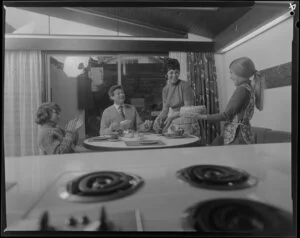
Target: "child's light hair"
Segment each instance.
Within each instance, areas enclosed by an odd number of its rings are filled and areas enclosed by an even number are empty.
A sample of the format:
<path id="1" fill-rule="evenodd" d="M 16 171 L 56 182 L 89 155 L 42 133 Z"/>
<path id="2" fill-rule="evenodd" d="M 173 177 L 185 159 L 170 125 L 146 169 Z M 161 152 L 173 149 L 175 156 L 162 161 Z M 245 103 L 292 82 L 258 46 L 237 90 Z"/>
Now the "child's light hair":
<path id="1" fill-rule="evenodd" d="M 242 58 L 238 58 L 231 62 L 230 67 L 231 70 L 238 76 L 245 78 L 249 78 L 253 76 L 254 76 L 253 81 L 253 86 L 255 94 L 255 104 L 257 109 L 261 111 L 262 109 L 263 111 L 264 101 L 265 79 L 261 73 L 256 70 L 253 62 L 250 58 L 246 57 L 240 57 Z"/>

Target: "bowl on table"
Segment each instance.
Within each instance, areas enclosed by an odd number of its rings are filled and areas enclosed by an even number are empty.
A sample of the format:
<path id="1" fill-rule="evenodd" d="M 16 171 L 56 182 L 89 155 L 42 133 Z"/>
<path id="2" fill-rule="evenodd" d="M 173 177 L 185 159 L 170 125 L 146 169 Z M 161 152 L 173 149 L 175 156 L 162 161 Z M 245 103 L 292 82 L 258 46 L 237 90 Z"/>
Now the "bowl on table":
<path id="1" fill-rule="evenodd" d="M 123 133 L 123 137 L 128 138 L 133 138 L 134 136 L 134 130 L 124 130 Z"/>
<path id="2" fill-rule="evenodd" d="M 159 129 L 154 129 L 155 134 L 162 134 L 162 130 L 163 132 L 162 128 L 157 128 Z"/>
<path id="3" fill-rule="evenodd" d="M 115 132 L 110 132 L 108 135 L 110 139 L 118 139 L 119 137 L 120 136 L 121 136 L 123 132 L 121 134 L 121 131 L 113 131 Z"/>
<path id="4" fill-rule="evenodd" d="M 173 131 L 172 130 L 172 134 L 174 134 L 176 136 L 183 136 L 184 134 L 184 130 L 182 128 L 178 128 L 180 129 L 177 129 Z"/>
<path id="5" fill-rule="evenodd" d="M 162 134 L 165 136 L 171 138 L 183 138 L 187 135 L 184 134 L 184 129 L 180 128 L 176 129 L 172 128 L 170 128 L 169 132 Z"/>

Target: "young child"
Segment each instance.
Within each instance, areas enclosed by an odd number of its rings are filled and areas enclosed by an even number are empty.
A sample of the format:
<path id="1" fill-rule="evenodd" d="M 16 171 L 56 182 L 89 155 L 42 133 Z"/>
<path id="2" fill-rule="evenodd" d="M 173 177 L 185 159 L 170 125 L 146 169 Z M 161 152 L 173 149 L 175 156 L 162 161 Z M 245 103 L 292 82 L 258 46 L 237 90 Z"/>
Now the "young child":
<path id="1" fill-rule="evenodd" d="M 39 125 L 38 130 L 38 144 L 41 154 L 56 154 L 73 153 L 78 140 L 78 130 L 83 124 L 82 119 L 76 118 L 68 122 L 66 126 L 65 130 L 58 126 L 58 123 L 60 118 L 61 108 L 56 104 L 52 102 L 42 104 L 38 109 L 36 115 L 36 123 Z"/>

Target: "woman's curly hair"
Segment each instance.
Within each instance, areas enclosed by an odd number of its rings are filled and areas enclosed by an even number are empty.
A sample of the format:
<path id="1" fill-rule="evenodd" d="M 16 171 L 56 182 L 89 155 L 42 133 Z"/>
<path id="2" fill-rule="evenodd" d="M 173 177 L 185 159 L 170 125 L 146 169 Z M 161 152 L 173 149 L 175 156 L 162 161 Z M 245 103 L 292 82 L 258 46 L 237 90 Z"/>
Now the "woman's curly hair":
<path id="1" fill-rule="evenodd" d="M 179 70 L 180 72 L 180 64 L 178 60 L 173 58 L 167 58 L 165 59 L 164 72 L 166 73 L 170 70 Z"/>
<path id="2" fill-rule="evenodd" d="M 37 111 L 35 121 L 37 124 L 42 125 L 50 121 L 52 114 L 53 110 L 54 110 L 58 113 L 62 112 L 61 111 L 61 108 L 56 103 L 50 102 L 46 102 L 48 103 L 44 103 L 41 105 L 40 106 Z"/>

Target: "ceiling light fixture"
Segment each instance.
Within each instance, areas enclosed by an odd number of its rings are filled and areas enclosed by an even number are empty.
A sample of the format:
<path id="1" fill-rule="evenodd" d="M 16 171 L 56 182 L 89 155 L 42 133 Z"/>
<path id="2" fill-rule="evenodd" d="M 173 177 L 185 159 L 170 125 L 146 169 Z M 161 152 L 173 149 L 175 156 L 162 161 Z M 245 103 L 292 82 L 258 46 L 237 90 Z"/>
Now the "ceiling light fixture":
<path id="1" fill-rule="evenodd" d="M 90 57 L 76 56 L 69 56 L 67 57 L 66 57 L 64 62 L 64 66 L 63 70 L 68 77 L 76 77 L 83 73 L 84 69 L 82 69 L 88 66 L 89 58 Z M 83 68 L 81 67 L 79 67 L 79 65 L 83 66 Z"/>
<path id="2" fill-rule="evenodd" d="M 238 40 L 228 46 L 218 51 L 220 52 L 218 53 L 224 53 L 234 48 L 251 39 L 266 31 L 289 18 L 290 16 L 291 18 L 290 12 L 287 12 L 274 20 L 268 23 L 254 31 Z"/>

